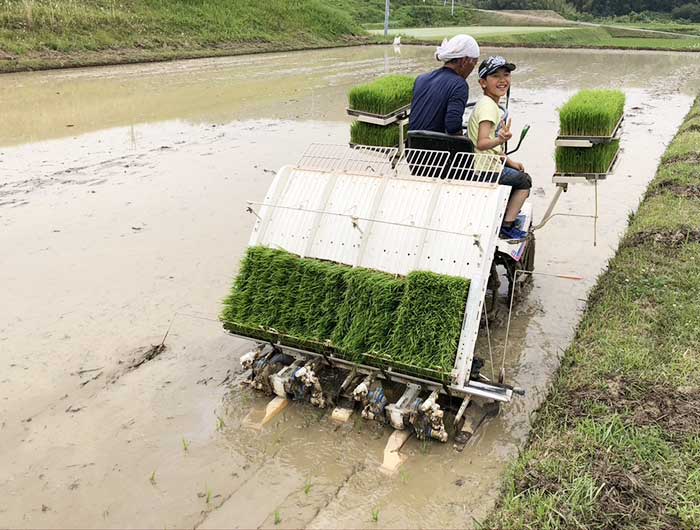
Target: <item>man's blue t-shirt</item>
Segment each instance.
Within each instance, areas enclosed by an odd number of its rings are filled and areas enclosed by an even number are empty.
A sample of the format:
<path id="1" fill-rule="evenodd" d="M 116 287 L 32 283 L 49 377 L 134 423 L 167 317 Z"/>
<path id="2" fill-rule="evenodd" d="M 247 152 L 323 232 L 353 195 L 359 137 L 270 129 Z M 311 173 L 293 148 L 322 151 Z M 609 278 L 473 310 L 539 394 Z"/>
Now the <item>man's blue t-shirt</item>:
<path id="1" fill-rule="evenodd" d="M 427 130 L 451 134 L 461 133 L 462 129 L 463 116 L 468 100 L 468 87 L 465 79 L 448 67 L 443 67 L 432 72 L 421 75 L 417 78 L 414 87 L 409 124 L 409 130 Z"/>

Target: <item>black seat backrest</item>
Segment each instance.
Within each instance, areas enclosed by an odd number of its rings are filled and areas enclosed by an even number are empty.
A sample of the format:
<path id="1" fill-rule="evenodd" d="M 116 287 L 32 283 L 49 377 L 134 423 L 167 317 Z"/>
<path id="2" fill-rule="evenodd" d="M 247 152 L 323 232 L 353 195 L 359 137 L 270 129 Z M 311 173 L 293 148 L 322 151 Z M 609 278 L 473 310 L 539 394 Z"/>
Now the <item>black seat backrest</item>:
<path id="1" fill-rule="evenodd" d="M 418 155 L 409 153 L 407 156 L 407 160 L 411 168 L 412 174 L 419 176 L 437 176 L 440 178 L 452 178 L 449 171 L 456 153 L 463 152 L 474 153 L 474 146 L 472 141 L 468 137 L 460 135 L 450 135 L 443 133 L 425 130 L 408 131 L 408 135 L 407 148 L 412 149 L 442 151 L 446 151 L 450 153 L 444 169 L 440 175 L 431 174 L 430 169 L 423 167 L 418 159 Z M 415 161 L 410 159 L 415 157 Z"/>

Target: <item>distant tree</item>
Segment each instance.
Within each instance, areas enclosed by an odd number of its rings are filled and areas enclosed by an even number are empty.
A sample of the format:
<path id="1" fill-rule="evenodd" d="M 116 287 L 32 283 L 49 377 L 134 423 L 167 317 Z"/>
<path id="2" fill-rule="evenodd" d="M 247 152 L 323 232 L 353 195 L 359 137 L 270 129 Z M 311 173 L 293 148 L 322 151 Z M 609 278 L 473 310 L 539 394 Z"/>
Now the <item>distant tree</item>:
<path id="1" fill-rule="evenodd" d="M 693 22 L 700 22 L 700 4 L 696 3 L 689 3 L 674 9 L 671 14 L 674 19 L 685 20 Z"/>
<path id="2" fill-rule="evenodd" d="M 565 0 L 482 0 L 475 3 L 482 7 L 488 9 L 492 9 L 537 10 L 551 10 L 563 13 L 571 12 L 574 8 L 569 1 Z"/>
<path id="3" fill-rule="evenodd" d="M 679 7 L 689 0 L 569 0 L 579 11 L 593 14 L 599 16 L 607 16 L 626 15 L 645 11 L 662 12 L 670 12 L 675 8 Z"/>

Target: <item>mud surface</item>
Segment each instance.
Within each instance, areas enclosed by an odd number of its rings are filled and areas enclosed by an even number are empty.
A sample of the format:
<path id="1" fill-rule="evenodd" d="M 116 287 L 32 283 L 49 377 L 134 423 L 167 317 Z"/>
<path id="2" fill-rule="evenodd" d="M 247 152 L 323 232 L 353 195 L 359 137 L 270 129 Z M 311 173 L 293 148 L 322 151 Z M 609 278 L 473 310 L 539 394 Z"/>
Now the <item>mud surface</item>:
<path id="1" fill-rule="evenodd" d="M 622 157 L 616 174 L 598 185 L 599 215 L 596 246 L 591 218 L 558 216 L 537 233 L 537 271 L 583 275 L 580 283 L 537 275 L 532 291 L 517 309 L 504 362 L 508 379 L 528 392 L 483 425 L 461 455 L 447 445 L 407 442 L 408 460 L 397 477 L 387 478 L 377 470 L 390 431 L 360 420 L 338 429 L 322 411 L 294 403 L 261 432 L 240 428 L 244 416 L 267 401 L 241 387 L 237 359 L 251 344 L 225 335 L 215 319 L 244 249 L 254 219 L 244 212 L 245 199 L 260 200 L 278 167 L 295 161 L 309 142 L 347 143 L 349 120 L 342 114 L 348 87 L 384 72 L 420 72 L 435 65 L 430 48 L 403 48 L 400 56 L 389 48 L 373 47 L 2 76 L 0 138 L 0 283 L 4 286 L 0 320 L 0 525 L 22 527 L 251 527 L 266 526 L 293 527 L 465 527 L 491 508 L 504 468 L 526 440 L 532 413 L 547 393 L 547 385 L 574 330 L 588 290 L 615 249 L 629 212 L 635 208 L 663 153 L 700 86 L 700 61 L 695 55 L 598 51 L 507 50 L 507 56 L 519 64 L 512 103 L 515 133 L 527 122 L 533 126 L 520 158 L 534 178 L 533 199 L 538 219 L 555 191 L 551 181 L 558 108 L 578 87 L 621 87 L 629 97 Z M 556 211 L 565 214 L 594 214 L 594 187 L 577 184 L 564 195 Z M 502 365 L 504 327 L 492 329 L 495 370 Z M 478 353 L 488 359 L 487 342 L 481 339 Z"/>

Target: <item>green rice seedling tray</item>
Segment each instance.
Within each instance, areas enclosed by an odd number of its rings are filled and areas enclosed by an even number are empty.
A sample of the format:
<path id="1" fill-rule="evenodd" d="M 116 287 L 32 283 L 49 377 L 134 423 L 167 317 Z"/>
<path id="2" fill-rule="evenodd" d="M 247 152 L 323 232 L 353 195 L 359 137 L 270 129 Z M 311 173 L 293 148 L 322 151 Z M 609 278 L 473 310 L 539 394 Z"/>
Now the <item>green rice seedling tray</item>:
<path id="1" fill-rule="evenodd" d="M 556 138 L 555 143 L 555 147 L 582 148 L 590 148 L 600 144 L 607 144 L 620 139 L 624 120 L 624 116 L 622 116 L 611 134 L 606 136 L 574 135 L 569 135 L 565 136 L 561 135 Z"/>
<path id="2" fill-rule="evenodd" d="M 388 118 L 399 115 L 401 111 L 411 104 L 415 77 L 399 75 L 390 75 L 378 79 L 370 83 L 357 86 L 351 89 L 348 95 L 348 112 L 365 116 L 381 118 Z"/>
<path id="3" fill-rule="evenodd" d="M 369 269 L 355 268 L 315 259 L 302 258 L 284 251 L 250 246 L 229 296 L 225 301 L 221 318 L 224 328 L 234 334 L 326 355 L 332 355 L 354 363 L 362 363 L 382 369 L 395 369 L 439 381 L 448 380 L 454 366 L 469 288 L 469 280 L 425 271 L 414 271 L 403 277 Z"/>
<path id="4" fill-rule="evenodd" d="M 585 149 L 569 147 L 557 147 L 555 154 L 557 171 L 554 177 L 577 177 L 586 178 L 590 180 L 596 179 L 600 180 L 612 172 L 620 152 L 619 140 L 606 144 L 599 144 L 591 148 Z"/>
<path id="5" fill-rule="evenodd" d="M 612 138 L 620 124 L 624 114 L 625 98 L 624 93 L 618 90 L 583 90 L 574 95 L 560 110 L 560 137 L 597 138 Z"/>
<path id="6" fill-rule="evenodd" d="M 375 125 L 356 120 L 351 126 L 350 133 L 350 141 L 351 145 L 361 145 L 383 147 L 395 147 L 399 145 L 401 138 L 399 127 L 404 126 L 404 139 L 408 129 L 407 124 L 394 124 L 386 126 Z"/>

